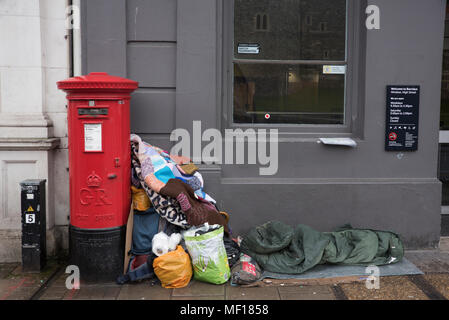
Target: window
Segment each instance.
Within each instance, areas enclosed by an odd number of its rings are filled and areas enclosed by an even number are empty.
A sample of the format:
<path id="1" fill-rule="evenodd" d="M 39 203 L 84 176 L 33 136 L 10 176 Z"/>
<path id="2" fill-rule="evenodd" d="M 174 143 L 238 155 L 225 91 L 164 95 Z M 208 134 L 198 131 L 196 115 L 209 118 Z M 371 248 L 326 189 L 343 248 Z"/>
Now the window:
<path id="1" fill-rule="evenodd" d="M 321 22 L 320 25 L 320 31 L 323 32 L 327 31 L 327 23 L 325 22 Z"/>
<path id="2" fill-rule="evenodd" d="M 309 26 L 313 25 L 312 24 L 312 17 L 309 15 L 307 15 L 306 18 L 306 24 Z"/>
<path id="3" fill-rule="evenodd" d="M 234 0 L 233 13 L 234 17 L 233 34 L 232 76 L 233 80 L 232 92 L 233 100 L 232 119 L 235 124 L 284 124 L 345 125 L 345 108 L 347 89 L 347 68 L 348 64 L 346 43 L 347 35 L 347 4 L 345 0 L 263 0 L 263 7 L 266 13 L 253 15 L 262 7 L 260 1 L 248 0 Z M 312 14 L 320 18 L 318 29 L 301 27 L 312 24 Z M 253 32 L 247 21 L 255 21 L 256 30 L 269 30 L 263 33 Z"/>
<path id="4" fill-rule="evenodd" d="M 255 29 L 258 31 L 264 31 L 268 30 L 268 16 L 265 14 L 257 14 L 255 18 Z"/>

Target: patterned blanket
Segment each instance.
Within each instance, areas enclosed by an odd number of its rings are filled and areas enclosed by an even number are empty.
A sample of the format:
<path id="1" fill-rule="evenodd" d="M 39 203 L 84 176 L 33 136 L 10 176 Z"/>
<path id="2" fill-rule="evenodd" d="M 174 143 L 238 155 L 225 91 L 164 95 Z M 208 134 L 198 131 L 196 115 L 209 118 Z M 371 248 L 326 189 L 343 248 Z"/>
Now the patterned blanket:
<path id="1" fill-rule="evenodd" d="M 157 213 L 171 223 L 184 228 L 190 227 L 178 201 L 173 198 L 164 196 L 160 194 L 160 190 L 165 186 L 170 179 L 179 179 L 191 187 L 197 196 L 206 200 L 212 203 L 216 203 L 214 199 L 204 192 L 203 188 L 204 182 L 202 176 L 198 171 L 191 175 L 186 174 L 181 168 L 179 164 L 188 163 L 189 159 L 174 156 L 159 148 L 151 145 L 143 141 L 138 135 L 131 134 L 131 153 L 133 174 L 132 178 L 133 184 L 137 187 L 142 187 L 149 197 Z"/>

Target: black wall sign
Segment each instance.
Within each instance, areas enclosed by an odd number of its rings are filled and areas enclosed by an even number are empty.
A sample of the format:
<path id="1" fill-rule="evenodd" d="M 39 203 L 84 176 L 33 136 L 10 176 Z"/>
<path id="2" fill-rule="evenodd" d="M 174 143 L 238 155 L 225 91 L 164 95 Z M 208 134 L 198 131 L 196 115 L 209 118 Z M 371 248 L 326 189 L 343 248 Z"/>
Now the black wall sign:
<path id="1" fill-rule="evenodd" d="M 391 85 L 387 87 L 387 91 L 386 124 L 385 151 L 415 151 L 418 147 L 418 134 L 419 108 L 420 86 L 415 86 Z"/>

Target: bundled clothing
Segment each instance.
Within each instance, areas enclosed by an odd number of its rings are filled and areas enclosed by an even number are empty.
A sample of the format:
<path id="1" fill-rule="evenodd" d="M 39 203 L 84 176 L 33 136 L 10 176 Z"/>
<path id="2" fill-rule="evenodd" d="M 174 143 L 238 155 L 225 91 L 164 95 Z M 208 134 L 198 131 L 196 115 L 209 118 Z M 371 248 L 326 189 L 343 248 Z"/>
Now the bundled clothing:
<path id="1" fill-rule="evenodd" d="M 223 225 L 227 234 L 229 231 L 226 217 L 220 213 L 216 207 L 216 201 L 203 190 L 204 181 L 201 175 L 191 164 L 183 167 L 192 174 L 188 174 L 182 168 L 182 164 L 187 164 L 188 160 L 178 156 L 178 163 L 165 151 L 159 148 L 144 142 L 138 135 L 131 134 L 132 168 L 133 174 L 132 181 L 135 186 L 143 188 L 147 194 L 156 212 L 170 223 L 185 229 L 205 223 Z"/>
<path id="2" fill-rule="evenodd" d="M 132 185 L 134 217 L 132 245 L 129 254 L 132 255 L 126 273 L 117 277 L 117 283 L 121 284 L 131 281 L 137 281 L 155 277 L 155 271 L 152 266 L 158 256 L 152 252 L 153 240 L 156 234 L 163 232 L 168 236 L 178 233 L 193 226 L 201 225 L 205 223 L 222 225 L 227 234 L 229 230 L 227 214 L 221 213 L 217 209 L 215 200 L 203 190 L 204 181 L 196 166 L 187 159 L 182 157 L 170 155 L 164 150 L 146 143 L 139 136 L 132 134 L 131 139 L 131 156 L 132 174 L 131 179 Z M 185 248 L 184 241 L 181 241 L 181 248 Z M 186 282 L 191 278 L 185 277 Z"/>
<path id="3" fill-rule="evenodd" d="M 188 159 L 170 155 L 165 151 L 157 147 L 151 145 L 141 140 L 139 136 L 132 134 L 131 137 L 131 142 L 137 147 L 133 151 L 137 152 L 135 154 L 140 163 L 141 171 L 141 176 L 150 188 L 157 192 L 171 179 L 178 179 L 192 187 L 196 195 L 212 203 L 217 203 L 214 199 L 204 192 L 203 188 L 204 182 L 201 174 L 197 171 L 193 172 L 193 174 L 186 173 L 183 168 L 184 167 L 186 171 L 190 171 L 192 164 L 183 166 L 181 166 L 190 160 Z M 178 163 L 171 158 L 174 158 L 181 163 Z"/>
<path id="4" fill-rule="evenodd" d="M 162 189 L 161 187 L 160 194 L 177 199 L 183 212 L 185 213 L 188 224 L 192 226 L 198 226 L 207 222 L 211 225 L 218 224 L 223 226 L 225 233 L 230 233 L 226 221 L 226 217 L 220 213 L 213 204 L 197 196 L 190 186 L 177 179 L 170 179 Z"/>

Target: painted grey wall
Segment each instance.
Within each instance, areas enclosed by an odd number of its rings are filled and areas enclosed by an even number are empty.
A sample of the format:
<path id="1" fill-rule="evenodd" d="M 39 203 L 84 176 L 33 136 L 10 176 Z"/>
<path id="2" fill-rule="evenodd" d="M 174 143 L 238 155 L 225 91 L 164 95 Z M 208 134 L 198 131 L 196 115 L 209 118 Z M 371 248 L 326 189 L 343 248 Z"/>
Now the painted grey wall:
<path id="1" fill-rule="evenodd" d="M 332 135 L 324 132 L 293 133 L 292 138 L 279 144 L 279 171 L 274 177 L 259 177 L 258 166 L 246 165 L 205 166 L 203 172 L 206 179 L 206 190 L 218 200 L 220 207 L 231 215 L 231 227 L 236 234 L 243 234 L 251 227 L 273 219 L 279 219 L 291 224 L 304 223 L 326 232 L 345 223 L 351 223 L 354 227 L 392 230 L 401 234 L 408 248 L 434 247 L 438 244 L 440 228 L 441 185 L 437 178 L 438 131 L 445 1 L 439 0 L 371 0 L 364 3 L 378 5 L 381 13 L 381 30 L 364 31 L 364 6 L 358 21 L 361 25 L 357 75 L 354 79 L 358 85 L 352 104 L 356 109 L 358 118 L 349 135 L 358 142 L 357 148 L 329 147 L 317 143 L 317 138 Z M 229 66 L 223 62 L 232 51 L 224 37 L 230 26 L 224 18 L 223 0 L 198 0 L 91 0 L 83 2 L 83 72 L 102 71 L 140 81 L 140 88 L 132 97 L 132 130 L 151 143 L 169 149 L 169 133 L 175 128 L 192 129 L 192 120 L 202 120 L 202 128 L 229 128 L 228 107 L 226 75 Z M 421 85 L 419 151 L 396 153 L 384 151 L 385 112 L 386 86 L 392 84 Z"/>

